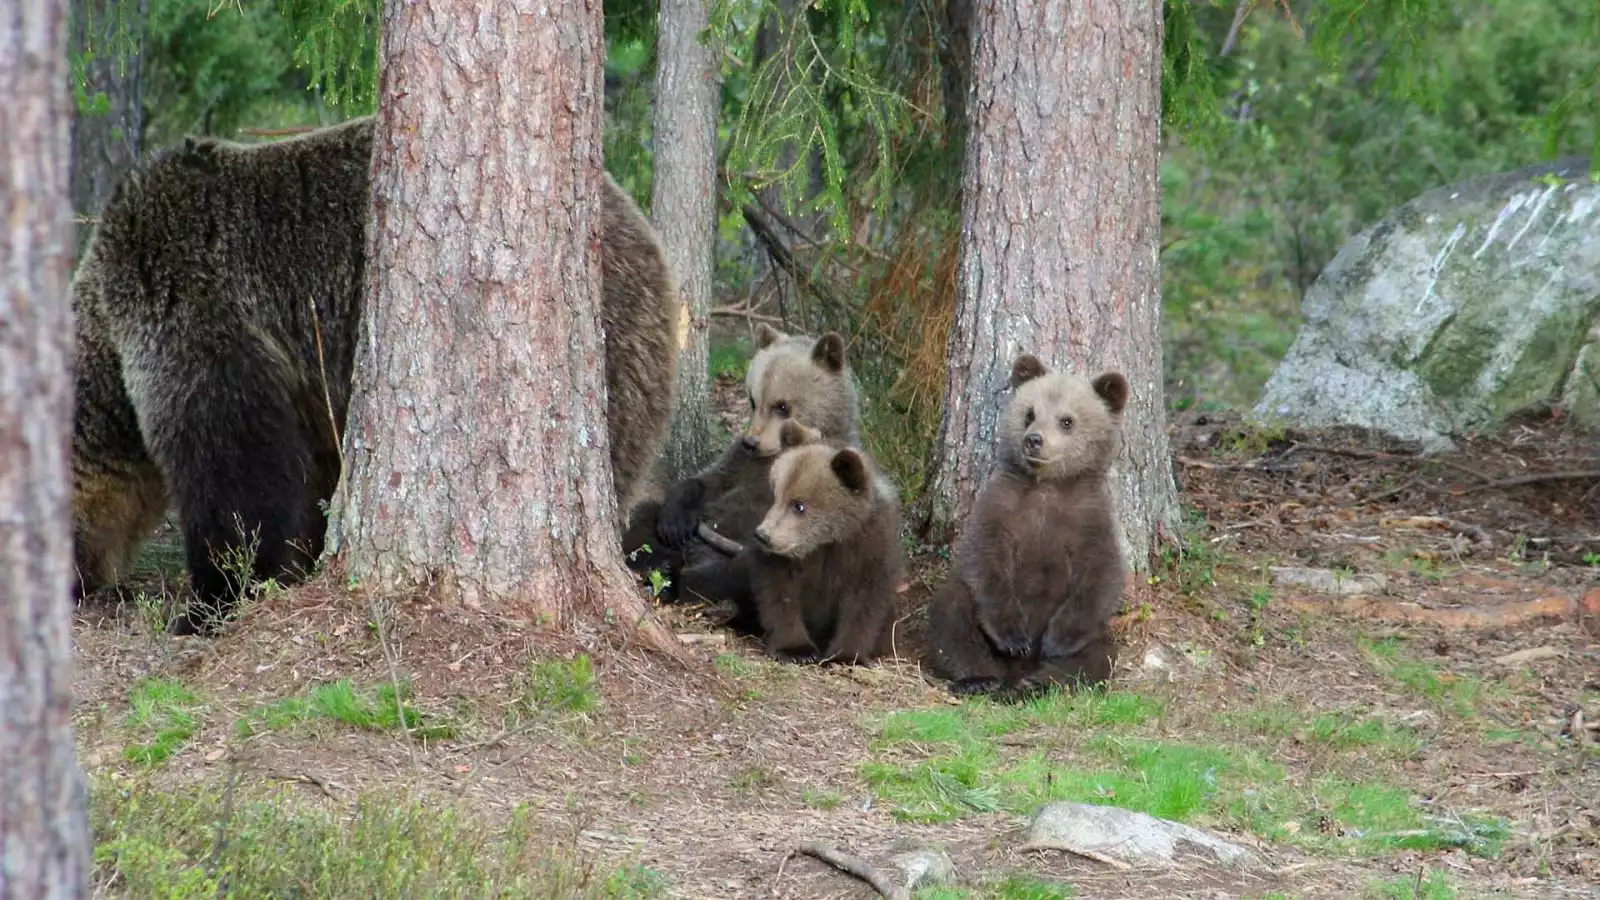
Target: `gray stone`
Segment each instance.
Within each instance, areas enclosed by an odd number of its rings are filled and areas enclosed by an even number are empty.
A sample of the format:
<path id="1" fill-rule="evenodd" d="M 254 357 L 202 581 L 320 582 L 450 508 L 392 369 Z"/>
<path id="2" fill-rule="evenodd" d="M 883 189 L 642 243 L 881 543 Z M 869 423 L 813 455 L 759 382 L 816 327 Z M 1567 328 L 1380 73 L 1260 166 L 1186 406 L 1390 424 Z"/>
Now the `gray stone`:
<path id="1" fill-rule="evenodd" d="M 902 876 L 901 880 L 908 890 L 914 890 L 924 886 L 949 882 L 954 878 L 955 872 L 953 861 L 943 850 L 926 849 L 902 853 L 892 857 L 892 862 Z"/>
<path id="2" fill-rule="evenodd" d="M 1380 573 L 1354 573 L 1346 575 L 1329 569 L 1296 567 L 1281 567 L 1273 566 L 1268 569 L 1274 585 L 1292 585 L 1306 588 L 1314 592 L 1336 596 L 1353 596 L 1374 593 L 1381 593 L 1387 588 L 1387 577 Z"/>
<path id="3" fill-rule="evenodd" d="M 1495 426 L 1509 414 L 1542 402 L 1562 403 L 1579 421 L 1600 422 L 1600 296 L 1600 186 L 1589 179 L 1587 157 L 1569 159 L 1479 178 L 1425 193 L 1348 241 L 1306 294 L 1301 331 L 1253 410 L 1257 417 L 1306 427 L 1361 426 L 1420 443 L 1430 452 L 1452 447 L 1450 436 Z"/>
<path id="4" fill-rule="evenodd" d="M 1206 854 L 1221 863 L 1243 867 L 1255 865 L 1259 860 L 1250 851 L 1190 826 L 1117 807 L 1063 801 L 1047 804 L 1036 811 L 1027 829 L 1023 849 L 1058 849 L 1095 858 L 1104 857 L 1129 865 L 1168 867 L 1176 864 L 1179 847 Z"/>

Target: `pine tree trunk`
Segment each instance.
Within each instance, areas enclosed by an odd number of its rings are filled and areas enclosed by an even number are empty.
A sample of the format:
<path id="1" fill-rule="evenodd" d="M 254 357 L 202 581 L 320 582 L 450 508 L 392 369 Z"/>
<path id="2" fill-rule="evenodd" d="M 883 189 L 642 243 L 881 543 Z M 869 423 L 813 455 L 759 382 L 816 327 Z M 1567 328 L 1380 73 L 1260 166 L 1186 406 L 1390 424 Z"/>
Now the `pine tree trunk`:
<path id="1" fill-rule="evenodd" d="M 69 373 L 72 328 L 68 288 L 73 258 L 69 184 L 70 119 L 65 12 L 63 0 L 8 0 L 0 15 L 0 159 L 0 208 L 6 236 L 0 239 L 0 900 L 83 897 L 87 892 L 90 851 L 82 777 L 76 763 L 71 717 L 71 549 L 69 455 L 73 395 Z"/>
<path id="2" fill-rule="evenodd" d="M 1055 368 L 1090 374 L 1115 368 L 1127 375 L 1132 391 L 1125 417 L 1125 448 L 1112 477 L 1125 551 L 1136 571 L 1147 571 L 1149 551 L 1174 532 L 1176 501 L 1165 428 L 1159 317 L 1159 118 L 1162 24 L 1159 0 L 1068 2 L 1061 0 L 976 3 L 963 205 L 957 316 L 950 336 L 945 408 L 935 447 L 923 516 L 926 536 L 942 543 L 965 518 L 994 457 L 995 426 L 1012 360 L 1021 351 L 1033 352 Z"/>
<path id="3" fill-rule="evenodd" d="M 72 55 L 81 66 L 81 96 L 72 119 L 72 196 L 74 211 L 80 216 L 96 216 L 120 178 L 138 161 L 144 122 L 141 94 L 141 73 L 148 0 L 72 0 Z M 81 255 L 93 228 L 81 224 L 76 230 L 76 252 Z"/>
<path id="4" fill-rule="evenodd" d="M 669 479 L 675 480 L 700 470 L 720 449 L 711 413 L 707 331 L 712 294 L 716 227 L 716 133 L 720 99 L 720 58 L 716 46 L 699 38 L 709 22 L 709 0 L 662 0 L 660 12 L 654 119 L 654 171 L 651 216 L 671 268 L 677 273 L 690 327 L 680 346 L 677 405 L 663 457 Z"/>
<path id="5" fill-rule="evenodd" d="M 380 592 L 429 585 L 441 598 L 559 627 L 613 613 L 624 623 L 642 622 L 647 643 L 673 652 L 677 648 L 623 568 L 610 464 L 600 314 L 603 31 L 599 2 L 522 7 L 481 5 L 467 0 L 392 0 L 384 5 L 373 171 L 374 216 L 367 243 L 367 305 L 355 367 L 344 474 L 332 508 L 331 547 L 347 578 Z"/>

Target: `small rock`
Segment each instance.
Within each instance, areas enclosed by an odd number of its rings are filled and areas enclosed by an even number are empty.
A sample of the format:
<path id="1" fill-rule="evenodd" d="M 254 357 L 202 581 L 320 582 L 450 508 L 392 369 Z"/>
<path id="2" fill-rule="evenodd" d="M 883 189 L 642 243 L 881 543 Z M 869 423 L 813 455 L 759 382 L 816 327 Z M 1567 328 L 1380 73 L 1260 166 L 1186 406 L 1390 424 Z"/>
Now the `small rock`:
<path id="1" fill-rule="evenodd" d="M 1422 728 L 1438 726 L 1439 718 L 1433 711 L 1424 709 L 1415 711 L 1399 718 L 1399 723 L 1415 728 Z"/>
<path id="2" fill-rule="evenodd" d="M 1328 569 L 1293 567 L 1269 567 L 1275 585 L 1298 585 L 1318 593 L 1340 596 L 1352 596 L 1382 592 L 1387 586 L 1386 576 L 1379 574 L 1357 574 L 1343 575 Z"/>
<path id="3" fill-rule="evenodd" d="M 923 886 L 948 882 L 953 880 L 955 872 L 952 860 L 943 850 L 930 850 L 908 851 L 894 856 L 891 861 L 903 876 L 901 880 L 908 890 L 915 890 Z"/>
<path id="4" fill-rule="evenodd" d="M 1035 814 L 1027 829 L 1023 849 L 1059 849 L 1071 852 L 1111 858 L 1125 863 L 1166 867 L 1175 864 L 1178 845 L 1185 844 L 1192 850 L 1208 852 L 1216 860 L 1225 864 L 1247 866 L 1255 864 L 1256 858 L 1250 851 L 1189 826 L 1117 807 L 1069 802 L 1056 802 L 1042 806 Z"/>

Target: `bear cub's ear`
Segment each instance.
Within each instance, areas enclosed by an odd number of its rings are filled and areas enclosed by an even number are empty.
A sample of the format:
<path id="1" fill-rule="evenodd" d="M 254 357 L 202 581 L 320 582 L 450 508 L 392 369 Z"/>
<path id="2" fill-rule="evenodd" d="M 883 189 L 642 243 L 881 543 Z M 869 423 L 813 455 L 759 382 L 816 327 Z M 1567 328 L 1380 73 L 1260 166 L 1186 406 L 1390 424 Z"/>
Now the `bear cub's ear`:
<path id="1" fill-rule="evenodd" d="M 857 451 L 846 448 L 835 454 L 831 462 L 831 469 L 844 487 L 853 492 L 859 493 L 865 491 L 869 485 L 869 478 L 865 462 Z"/>
<path id="2" fill-rule="evenodd" d="M 1125 377 L 1121 374 L 1113 371 L 1104 373 L 1096 378 L 1093 382 L 1093 387 L 1096 393 L 1103 401 L 1112 414 L 1120 414 L 1123 410 L 1129 395 L 1129 385 Z"/>
<path id="3" fill-rule="evenodd" d="M 816 342 L 812 352 L 812 361 L 831 373 L 841 372 L 844 365 L 845 349 L 844 340 L 838 332 L 830 331 L 821 336 Z"/>
<path id="4" fill-rule="evenodd" d="M 1016 358 L 1013 364 L 1010 379 L 1010 386 L 1014 389 L 1034 379 L 1048 374 L 1048 370 L 1038 358 L 1031 354 L 1023 353 Z"/>
<path id="5" fill-rule="evenodd" d="M 758 351 L 782 340 L 786 335 L 764 322 L 758 327 L 755 337 L 755 346 Z"/>
<path id="6" fill-rule="evenodd" d="M 780 431 L 780 445 L 785 449 L 797 447 L 821 441 L 822 437 L 820 431 L 805 426 L 794 419 L 786 419 L 783 424 Z"/>

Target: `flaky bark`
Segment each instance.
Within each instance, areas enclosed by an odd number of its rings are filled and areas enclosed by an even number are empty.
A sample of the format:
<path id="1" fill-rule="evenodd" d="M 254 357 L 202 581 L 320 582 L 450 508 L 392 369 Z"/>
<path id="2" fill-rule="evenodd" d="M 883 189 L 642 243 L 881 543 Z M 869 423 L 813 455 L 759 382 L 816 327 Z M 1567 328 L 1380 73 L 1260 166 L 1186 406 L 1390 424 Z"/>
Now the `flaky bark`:
<path id="1" fill-rule="evenodd" d="M 143 48 L 148 0 L 71 0 L 72 55 L 81 68 L 81 100 L 72 119 L 72 202 L 78 216 L 95 217 L 119 180 L 138 160 L 144 118 L 140 91 Z M 76 229 L 76 249 L 81 253 L 93 228 L 84 223 Z"/>
<path id="2" fill-rule="evenodd" d="M 561 626 L 611 610 L 625 623 L 643 620 L 650 644 L 676 649 L 622 568 L 610 467 L 600 315 L 603 31 L 599 2 L 524 7 L 454 0 L 385 3 L 373 167 L 374 216 L 367 243 L 367 308 L 356 363 L 343 479 L 335 498 L 331 536 L 347 577 L 380 591 L 426 585 L 467 604 Z"/>
<path id="3" fill-rule="evenodd" d="M 709 22 L 709 0 L 663 0 L 660 11 L 655 100 L 653 197 L 650 214 L 670 266 L 678 277 L 682 298 L 687 307 L 688 330 L 680 346 L 677 402 L 669 438 L 663 452 L 668 478 L 674 480 L 696 472 L 712 459 L 720 448 L 711 414 L 707 327 L 711 302 L 716 232 L 716 129 L 720 97 L 720 58 L 714 45 L 702 42 L 700 35 Z"/>
<path id="4" fill-rule="evenodd" d="M 71 715 L 71 548 L 69 458 L 73 393 L 69 373 L 72 328 L 68 288 L 73 257 L 69 184 L 70 121 L 65 12 L 63 0 L 8 0 L 0 15 L 0 171 L 0 204 L 6 236 L 0 239 L 0 899 L 85 897 L 90 855 L 82 777 L 75 760 Z"/>
<path id="5" fill-rule="evenodd" d="M 1125 551 L 1136 571 L 1148 568 L 1148 553 L 1175 523 L 1176 502 L 1165 429 L 1159 322 L 1159 116 L 1162 19 L 1158 0 L 1067 2 L 1063 0 L 1020 0 L 1014 3 L 979 2 L 973 11 L 974 46 L 965 172 L 957 316 L 951 332 L 945 409 L 934 451 L 924 518 L 928 537 L 942 542 L 964 520 L 993 460 L 996 421 L 1012 360 L 1021 351 L 1033 352 L 1055 368 L 1091 375 L 1112 368 L 1127 375 L 1132 393 L 1125 415 L 1125 447 L 1112 478 Z"/>

